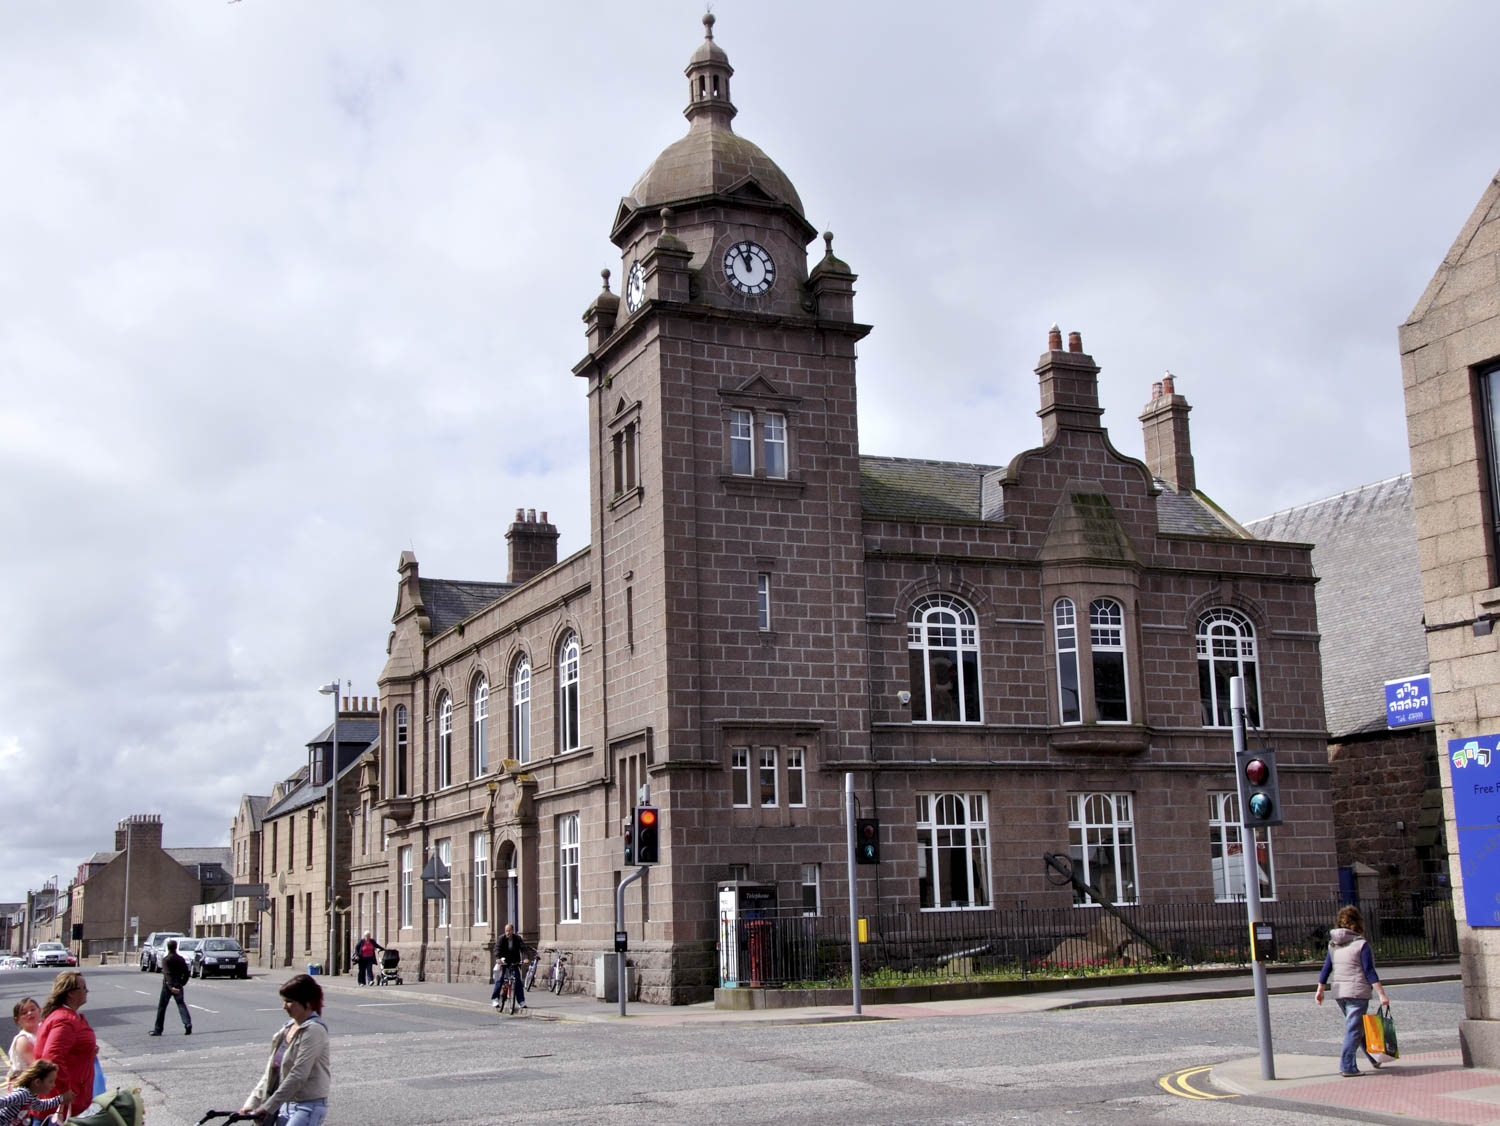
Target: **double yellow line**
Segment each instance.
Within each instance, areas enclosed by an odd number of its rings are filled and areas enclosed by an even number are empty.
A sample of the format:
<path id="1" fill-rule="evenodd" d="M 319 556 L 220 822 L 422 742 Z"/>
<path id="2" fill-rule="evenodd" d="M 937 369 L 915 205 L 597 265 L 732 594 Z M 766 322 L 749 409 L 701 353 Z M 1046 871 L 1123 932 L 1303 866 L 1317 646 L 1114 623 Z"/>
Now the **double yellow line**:
<path id="1" fill-rule="evenodd" d="M 1239 1097 L 1233 1094 L 1220 1094 L 1202 1090 L 1192 1085 L 1191 1080 L 1211 1071 L 1212 1064 L 1184 1069 L 1158 1079 L 1158 1085 L 1167 1092 L 1185 1098 L 1200 1100 L 1212 1100 Z"/>

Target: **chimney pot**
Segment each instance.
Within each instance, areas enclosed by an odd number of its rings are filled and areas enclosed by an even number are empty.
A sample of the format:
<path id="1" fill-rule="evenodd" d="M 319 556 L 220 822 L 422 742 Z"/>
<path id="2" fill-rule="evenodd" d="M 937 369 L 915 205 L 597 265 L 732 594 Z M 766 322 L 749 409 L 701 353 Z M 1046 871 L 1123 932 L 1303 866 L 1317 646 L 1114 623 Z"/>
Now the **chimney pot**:
<path id="1" fill-rule="evenodd" d="M 1060 327 L 1055 323 L 1049 328 L 1048 339 L 1048 349 L 1051 351 L 1062 351 L 1062 339 Z"/>
<path id="2" fill-rule="evenodd" d="M 541 523 L 545 524 L 549 522 L 548 513 L 545 509 L 541 513 Z"/>
<path id="3" fill-rule="evenodd" d="M 515 516 L 515 522 L 520 523 L 524 521 L 524 509 L 520 508 L 517 508 Z"/>
<path id="4" fill-rule="evenodd" d="M 536 523 L 536 509 L 527 509 L 527 523 Z"/>
<path id="5" fill-rule="evenodd" d="M 1175 393 L 1174 382 L 1174 378 L 1170 372 L 1166 372 L 1161 383 L 1162 389 L 1164 394 L 1171 395 Z"/>
<path id="6" fill-rule="evenodd" d="M 1152 399 L 1154 400 L 1160 398 L 1163 392 L 1163 381 L 1155 381 L 1152 385 Z"/>
<path id="7" fill-rule="evenodd" d="M 1082 353 L 1081 334 L 1076 331 L 1068 333 L 1068 351 L 1072 353 Z"/>

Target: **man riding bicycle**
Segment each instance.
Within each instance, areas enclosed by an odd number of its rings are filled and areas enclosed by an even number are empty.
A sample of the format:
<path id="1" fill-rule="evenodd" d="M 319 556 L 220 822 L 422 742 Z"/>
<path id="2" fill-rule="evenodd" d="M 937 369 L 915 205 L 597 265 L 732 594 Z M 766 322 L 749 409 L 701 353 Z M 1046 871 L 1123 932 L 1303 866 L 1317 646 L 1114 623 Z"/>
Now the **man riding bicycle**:
<path id="1" fill-rule="evenodd" d="M 523 1010 L 526 1005 L 521 969 L 525 954 L 525 946 L 522 940 L 515 932 L 513 924 L 506 923 L 502 937 L 496 942 L 496 961 L 500 964 L 501 972 L 497 975 L 492 992 L 492 1008 L 501 1008 L 501 989 L 507 978 L 512 978 L 516 1005 Z"/>

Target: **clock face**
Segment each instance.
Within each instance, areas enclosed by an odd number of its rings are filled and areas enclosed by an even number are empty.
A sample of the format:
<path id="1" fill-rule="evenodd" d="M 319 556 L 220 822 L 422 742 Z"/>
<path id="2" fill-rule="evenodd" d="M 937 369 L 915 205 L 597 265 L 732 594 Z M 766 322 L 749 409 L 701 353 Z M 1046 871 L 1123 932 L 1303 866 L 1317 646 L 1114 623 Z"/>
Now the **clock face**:
<path id="1" fill-rule="evenodd" d="M 742 241 L 732 246 L 725 254 L 723 264 L 725 276 L 732 287 L 744 294 L 758 295 L 767 291 L 775 281 L 775 265 L 768 252 L 758 244 L 750 241 Z"/>
<path id="2" fill-rule="evenodd" d="M 625 297 L 628 312 L 633 313 L 640 308 L 644 300 L 644 271 L 640 262 L 635 262 L 628 273 L 625 289 Z"/>

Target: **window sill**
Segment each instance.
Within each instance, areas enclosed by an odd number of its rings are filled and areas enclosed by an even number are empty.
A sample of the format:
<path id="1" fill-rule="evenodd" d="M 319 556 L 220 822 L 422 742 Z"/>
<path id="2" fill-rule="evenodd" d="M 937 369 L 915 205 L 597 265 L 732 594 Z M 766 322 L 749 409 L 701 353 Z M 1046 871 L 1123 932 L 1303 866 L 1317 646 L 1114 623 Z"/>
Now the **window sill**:
<path id="1" fill-rule="evenodd" d="M 796 478 L 773 478 L 722 473 L 719 478 L 726 491 L 750 495 L 773 495 L 805 492 L 806 482 Z"/>
<path id="2" fill-rule="evenodd" d="M 1139 754 L 1149 749 L 1150 733 L 1146 727 L 1122 725 L 1081 725 L 1052 729 L 1049 738 L 1050 749 L 1059 752 L 1083 752 L 1125 754 Z"/>
<path id="3" fill-rule="evenodd" d="M 415 802 L 414 798 L 407 796 L 381 799 L 375 803 L 375 809 L 383 816 L 402 825 L 410 821 L 415 809 Z"/>
<path id="4" fill-rule="evenodd" d="M 923 907 L 918 909 L 922 913 L 941 913 L 964 912 L 993 911 L 993 906 L 989 905 L 982 906 L 959 906 L 937 907 Z"/>
<path id="5" fill-rule="evenodd" d="M 612 497 L 607 505 L 608 511 L 617 515 L 622 515 L 639 507 L 643 494 L 643 488 L 638 485 Z"/>

